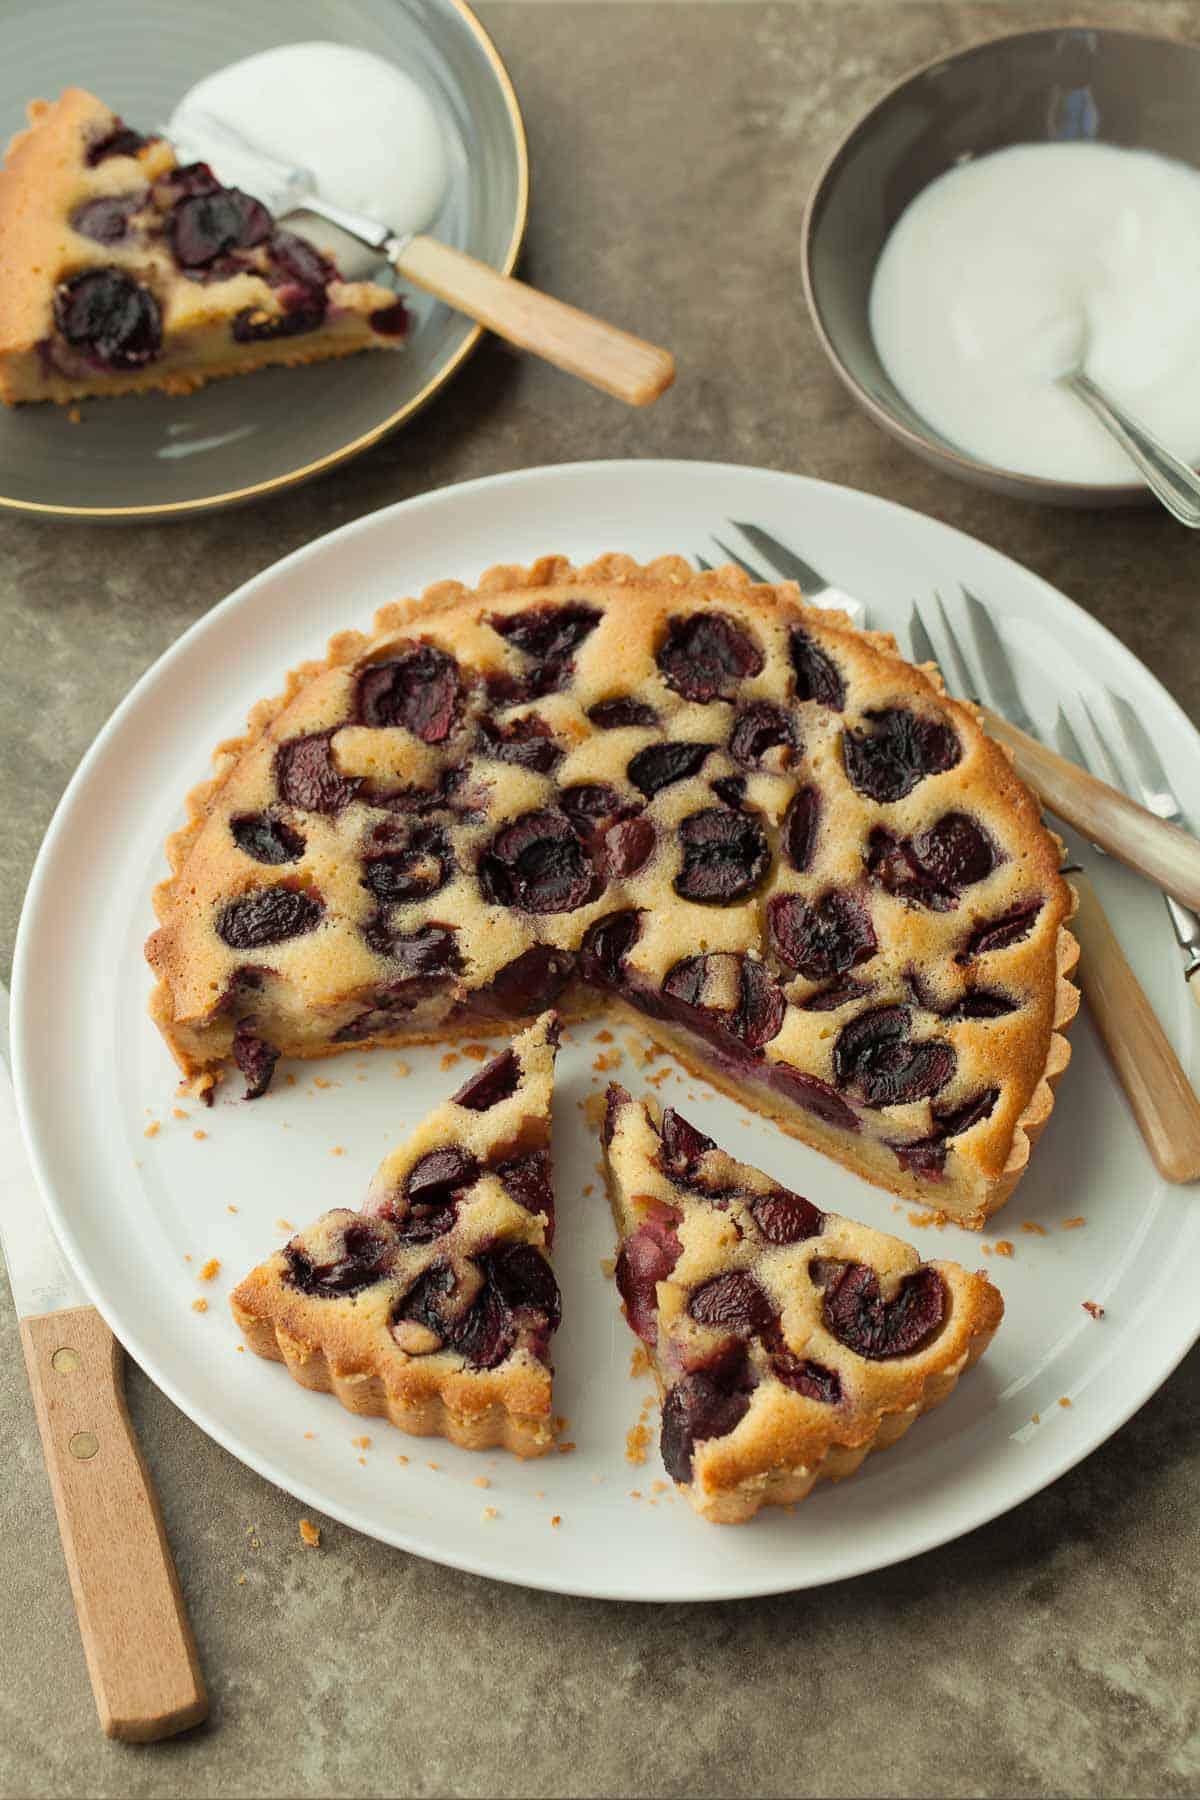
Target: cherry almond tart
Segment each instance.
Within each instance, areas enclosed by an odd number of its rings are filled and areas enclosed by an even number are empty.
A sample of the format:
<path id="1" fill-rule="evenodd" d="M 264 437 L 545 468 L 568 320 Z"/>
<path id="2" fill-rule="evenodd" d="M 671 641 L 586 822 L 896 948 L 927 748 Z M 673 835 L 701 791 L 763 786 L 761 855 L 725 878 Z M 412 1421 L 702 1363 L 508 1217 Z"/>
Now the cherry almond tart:
<path id="1" fill-rule="evenodd" d="M 56 103 L 31 102 L 28 127 L 12 139 L 0 177 L 0 396 L 9 404 L 148 391 L 189 392 L 215 377 L 244 373 L 269 364 L 306 362 L 399 344 L 407 329 L 405 310 L 393 291 L 370 282 L 344 282 L 332 260 L 277 223 L 257 199 L 220 183 L 203 162 L 180 166 L 168 141 L 136 132 L 87 91 L 72 87 Z"/>
<path id="2" fill-rule="evenodd" d="M 1008 1199 L 1049 1116 L 1078 994 L 1067 978 L 1076 956 L 1058 841 L 973 710 L 945 695 L 935 669 L 906 664 L 889 636 L 855 630 L 843 615 L 806 606 L 794 585 L 754 585 L 733 567 L 697 574 L 679 557 L 642 565 L 613 554 L 580 569 L 559 558 L 489 570 L 474 590 L 449 581 L 379 611 L 370 634 L 346 631 L 252 712 L 246 736 L 219 746 L 214 777 L 191 794 L 188 823 L 168 841 L 172 875 L 154 895 L 160 923 L 146 950 L 158 978 L 151 1011 L 195 1093 L 208 1093 L 231 1063 L 261 1095 L 278 1058 L 516 1028 L 554 1005 L 566 1019 L 603 1009 L 630 1015 L 698 1074 L 868 1180 L 975 1228 Z"/>

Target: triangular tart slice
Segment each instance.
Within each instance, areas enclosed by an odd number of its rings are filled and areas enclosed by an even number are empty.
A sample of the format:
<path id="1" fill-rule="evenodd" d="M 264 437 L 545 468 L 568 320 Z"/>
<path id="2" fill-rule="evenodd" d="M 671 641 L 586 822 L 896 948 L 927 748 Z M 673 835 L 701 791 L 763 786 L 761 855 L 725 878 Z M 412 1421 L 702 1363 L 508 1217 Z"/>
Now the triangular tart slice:
<path id="1" fill-rule="evenodd" d="M 344 282 L 334 262 L 306 240 L 280 226 L 258 201 L 219 182 L 205 163 L 180 166 L 168 141 L 134 131 L 92 94 L 73 87 L 55 103 L 31 102 L 28 127 L 12 139 L 0 177 L 0 397 L 10 403 L 158 390 L 188 392 L 214 377 L 243 373 L 268 364 L 316 361 L 371 347 L 396 347 L 407 331 L 406 311 L 394 292 L 373 282 Z"/>
<path id="2" fill-rule="evenodd" d="M 620 1242 L 615 1276 L 628 1321 L 651 1355 L 662 1399 L 661 1453 L 667 1471 L 703 1517 L 723 1524 L 745 1521 L 765 1505 L 798 1502 L 820 1478 L 840 1479 L 854 1471 L 870 1451 L 896 1442 L 919 1415 L 941 1402 L 987 1347 L 1004 1314 L 1001 1296 L 986 1278 L 947 1261 L 923 1263 L 911 1245 L 814 1205 L 751 1166 L 737 1162 L 670 1108 L 659 1114 L 614 1084 L 608 1091 L 604 1136 L 609 1191 Z"/>
<path id="3" fill-rule="evenodd" d="M 251 1273 L 231 1295 L 232 1310 L 252 1349 L 264 1357 L 283 1361 L 300 1385 L 332 1394 L 352 1413 L 385 1416 L 406 1433 L 441 1436 L 469 1449 L 504 1446 L 524 1457 L 542 1455 L 552 1442 L 550 1341 L 560 1321 L 560 1295 L 547 1258 L 554 1224 L 550 1129 L 558 1019 L 547 1012 L 472 1077 L 379 1166 L 362 1211 L 329 1211 Z"/>

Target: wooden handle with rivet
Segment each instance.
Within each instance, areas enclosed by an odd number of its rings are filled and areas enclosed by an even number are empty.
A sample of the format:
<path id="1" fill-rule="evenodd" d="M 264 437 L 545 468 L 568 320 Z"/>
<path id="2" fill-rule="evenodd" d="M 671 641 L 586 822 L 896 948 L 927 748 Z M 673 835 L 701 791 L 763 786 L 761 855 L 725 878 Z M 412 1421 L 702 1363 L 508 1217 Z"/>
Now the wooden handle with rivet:
<path id="1" fill-rule="evenodd" d="M 1180 1184 L 1200 1178 L 1200 1102 L 1125 956 L 1087 876 L 1072 871 L 1070 879 L 1078 897 L 1078 908 L 1069 926 L 1080 945 L 1077 979 L 1155 1164 L 1166 1180 Z"/>
<path id="2" fill-rule="evenodd" d="M 1190 908 L 1200 911 L 1200 841 L 1183 829 L 1160 818 L 1125 795 L 1014 726 L 987 707 L 980 708 L 988 732 L 1012 752 L 1017 774 L 1037 793 L 1048 810 L 1076 827 L 1090 842 L 1101 847 Z"/>
<path id="3" fill-rule="evenodd" d="M 124 1397 L 121 1348 L 94 1307 L 81 1307 L 24 1319 L 19 1328 L 89 1674 L 104 1735 L 130 1742 L 152 1742 L 187 1729 L 207 1717 L 208 1703 L 193 1638 L 154 1490 L 131 1425 Z"/>
<path id="4" fill-rule="evenodd" d="M 417 234 L 390 257 L 394 267 L 406 279 L 475 319 L 499 336 L 632 405 L 643 406 L 657 399 L 674 380 L 674 360 L 669 352 L 537 290 L 436 239 Z"/>

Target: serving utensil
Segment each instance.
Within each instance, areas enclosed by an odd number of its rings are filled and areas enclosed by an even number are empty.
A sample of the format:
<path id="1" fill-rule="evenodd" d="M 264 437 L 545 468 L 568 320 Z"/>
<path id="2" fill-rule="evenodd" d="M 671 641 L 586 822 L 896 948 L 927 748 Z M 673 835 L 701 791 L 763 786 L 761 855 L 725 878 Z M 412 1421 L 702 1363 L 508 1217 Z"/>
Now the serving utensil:
<path id="1" fill-rule="evenodd" d="M 198 1724 L 207 1716 L 208 1702 L 197 1653 L 153 1485 L 133 1432 L 122 1389 L 122 1350 L 95 1308 L 89 1304 L 59 1250 L 35 1184 L 21 1136 L 9 1070 L 9 995 L 0 985 L 0 1242 L 12 1289 L 29 1380 L 93 1693 L 104 1735 L 130 1742 L 153 1742 Z"/>
<path id="2" fill-rule="evenodd" d="M 174 114 L 171 130 L 177 149 L 206 161 L 223 142 L 237 158 L 238 180 L 278 218 L 302 207 L 356 239 L 408 281 L 476 320 L 499 336 L 632 405 L 642 406 L 658 398 L 674 380 L 674 360 L 670 352 L 520 282 L 459 250 L 421 232 L 396 233 L 383 221 L 338 206 L 321 195 L 311 170 L 278 159 L 202 108 L 182 107 Z"/>
<path id="3" fill-rule="evenodd" d="M 1077 397 L 1092 413 L 1121 447 L 1140 472 L 1150 490 L 1172 516 L 1190 529 L 1200 529 L 1200 476 L 1175 455 L 1126 408 L 1092 379 L 1081 366 L 1059 377 L 1059 385 Z"/>

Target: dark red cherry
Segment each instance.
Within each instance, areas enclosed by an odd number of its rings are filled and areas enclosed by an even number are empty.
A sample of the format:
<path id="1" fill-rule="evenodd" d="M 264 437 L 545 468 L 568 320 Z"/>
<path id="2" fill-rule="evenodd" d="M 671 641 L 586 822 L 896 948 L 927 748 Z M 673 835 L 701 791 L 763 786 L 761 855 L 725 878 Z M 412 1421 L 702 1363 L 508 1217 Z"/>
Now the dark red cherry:
<path id="1" fill-rule="evenodd" d="M 795 893 L 773 897 L 768 906 L 768 926 L 771 943 L 782 960 L 810 980 L 828 980 L 872 958 L 879 946 L 868 910 L 856 895 L 833 888 L 811 903 Z"/>
<path id="2" fill-rule="evenodd" d="M 294 337 L 318 329 L 323 322 L 326 310 L 324 295 L 315 300 L 308 298 L 279 312 L 272 312 L 260 306 L 252 306 L 241 309 L 233 316 L 231 332 L 234 341 L 240 343 L 267 341 Z"/>
<path id="3" fill-rule="evenodd" d="M 521 1075 L 520 1062 L 512 1048 L 501 1053 L 468 1079 L 452 1097 L 455 1103 L 469 1110 L 480 1112 L 485 1111 L 507 1099 L 516 1091 Z"/>
<path id="4" fill-rule="evenodd" d="M 621 981 L 624 959 L 639 937 L 641 929 L 641 914 L 631 910 L 608 915 L 589 926 L 582 943 L 580 957 L 582 974 L 587 981 L 616 985 Z"/>
<path id="5" fill-rule="evenodd" d="M 266 240 L 274 229 L 271 215 L 257 200 L 235 188 L 221 188 L 214 192 L 186 196 L 175 203 L 168 220 L 167 237 L 176 260 L 183 269 L 203 268 L 232 250 L 250 248 Z"/>
<path id="6" fill-rule="evenodd" d="M 975 957 L 1007 948 L 1023 940 L 1029 933 L 1041 910 L 1041 900 L 1018 907 L 1000 917 L 981 923 L 973 930 L 964 947 L 956 956 L 955 961 L 962 965 Z"/>
<path id="7" fill-rule="evenodd" d="M 571 952 L 556 950 L 546 945 L 533 945 L 500 969 L 487 988 L 475 992 L 474 1003 L 478 1009 L 492 1016 L 504 1018 L 519 1018 L 535 1015 L 554 1005 L 574 973 L 575 959 Z"/>
<path id="8" fill-rule="evenodd" d="M 908 1143 L 895 1143 L 891 1145 L 901 1166 L 912 1173 L 938 1179 L 943 1169 L 950 1140 L 964 1133 L 988 1117 L 993 1111 L 1000 1089 L 993 1087 L 982 1091 L 956 1108 L 940 1112 L 934 1109 L 934 1131 L 925 1138 Z"/>
<path id="9" fill-rule="evenodd" d="M 730 753 L 736 761 L 752 769 L 760 766 L 771 749 L 781 749 L 786 753 L 775 766 L 785 768 L 801 754 L 802 743 L 798 727 L 792 715 L 782 707 L 767 701 L 760 701 L 741 710 L 735 719 L 729 742 Z"/>
<path id="10" fill-rule="evenodd" d="M 838 711 L 845 707 L 846 684 L 832 657 L 801 628 L 794 625 L 790 638 L 791 657 L 795 674 L 795 691 L 798 700 L 812 700 Z"/>
<path id="11" fill-rule="evenodd" d="M 98 365 L 115 370 L 136 370 L 153 360 L 162 348 L 161 315 L 157 300 L 148 288 L 116 268 L 100 268 L 81 273 L 55 289 L 55 321 L 67 343 L 87 353 Z"/>
<path id="12" fill-rule="evenodd" d="M 393 936 L 389 944 L 388 953 L 396 968 L 398 979 L 383 991 L 389 994 L 411 982 L 449 977 L 461 972 L 462 964 L 455 928 L 431 924 L 411 933 Z"/>
<path id="13" fill-rule="evenodd" d="M 754 817 L 720 808 L 709 808 L 685 818 L 678 828 L 684 863 L 674 882 L 675 892 L 684 898 L 706 904 L 723 905 L 745 897 L 755 889 L 766 874 L 771 859 L 765 832 Z"/>
<path id="14" fill-rule="evenodd" d="M 941 1015 L 949 1020 L 985 1020 L 1006 1016 L 1018 1009 L 1018 1002 L 998 991 L 979 989 L 970 992 Z"/>
<path id="15" fill-rule="evenodd" d="M 337 268 L 311 242 L 297 234 L 277 227 L 271 236 L 268 250 L 271 282 L 277 286 L 291 285 L 307 292 L 310 297 L 322 292 L 329 282 L 338 278 Z"/>
<path id="16" fill-rule="evenodd" d="M 939 1273 L 926 1264 L 904 1279 L 890 1304 L 883 1301 L 876 1272 L 863 1264 L 846 1264 L 825 1289 L 823 1313 L 826 1326 L 837 1339 L 863 1358 L 880 1360 L 912 1354 L 928 1343 L 941 1327 L 946 1313 L 946 1291 Z"/>
<path id="17" fill-rule="evenodd" d="M 303 835 L 268 812 L 248 815 L 237 815 L 230 819 L 230 831 L 239 848 L 247 855 L 261 863 L 271 865 L 282 865 L 299 860 L 305 852 L 306 841 Z"/>
<path id="18" fill-rule="evenodd" d="M 706 611 L 672 619 L 657 661 L 669 685 L 687 700 L 704 703 L 730 694 L 742 678 L 759 674 L 763 666 L 763 654 L 747 631 L 722 611 Z"/>
<path id="19" fill-rule="evenodd" d="M 720 776 L 713 779 L 710 784 L 715 795 L 728 807 L 734 811 L 741 811 L 745 803 L 746 787 L 746 777 L 739 775 L 733 776 Z"/>
<path id="20" fill-rule="evenodd" d="M 776 1309 L 761 1285 L 746 1271 L 735 1270 L 713 1278 L 692 1291 L 688 1303 L 688 1311 L 697 1322 L 715 1330 L 748 1334 L 760 1333 L 769 1327 L 777 1316 Z"/>
<path id="21" fill-rule="evenodd" d="M 118 242 L 127 235 L 131 218 L 146 206 L 148 199 L 147 190 L 142 189 L 129 194 L 102 197 L 86 202 L 75 209 L 70 218 L 71 228 L 78 234 L 104 245 Z"/>
<path id="22" fill-rule="evenodd" d="M 750 1202 L 750 1210 L 760 1234 L 770 1243 L 780 1245 L 798 1242 L 820 1234 L 824 1229 L 825 1215 L 803 1197 L 782 1188 L 768 1194 L 754 1197 Z"/>
<path id="23" fill-rule="evenodd" d="M 502 725 L 485 717 L 480 722 L 479 748 L 485 756 L 539 773 L 551 774 L 561 761 L 564 753 L 555 740 L 549 723 L 535 714 L 528 714 Z"/>
<path id="24" fill-rule="evenodd" d="M 121 119 L 116 119 L 111 130 L 91 143 L 86 152 L 86 166 L 93 167 L 113 156 L 134 157 L 153 139 L 125 126 Z"/>
<path id="25" fill-rule="evenodd" d="M 323 905 L 318 897 L 302 889 L 283 886 L 254 889 L 224 905 L 216 919 L 216 932 L 229 947 L 239 950 L 257 948 L 285 941 L 314 929 L 323 917 Z"/>
<path id="26" fill-rule="evenodd" d="M 660 1130 L 662 1148 L 660 1160 L 665 1172 L 674 1176 L 684 1176 L 693 1170 L 707 1152 L 716 1149 L 715 1142 L 689 1123 L 673 1107 L 664 1109 Z"/>
<path id="27" fill-rule="evenodd" d="M 610 826 L 604 834 L 602 849 L 603 866 L 610 879 L 623 880 L 632 877 L 648 862 L 655 848 L 656 835 L 653 823 L 643 815 L 619 821 Z"/>
<path id="28" fill-rule="evenodd" d="M 950 1081 L 956 1066 L 956 1055 L 952 1045 L 936 1039 L 915 1042 L 910 1038 L 911 1016 L 906 1006 L 889 1006 L 872 1008 L 851 1020 L 841 1031 L 834 1050 L 835 1079 L 869 1106 L 878 1107 L 907 1104 L 935 1095 Z"/>
<path id="29" fill-rule="evenodd" d="M 355 1222 L 347 1225 L 341 1236 L 338 1254 L 326 1263 L 314 1263 L 308 1252 L 295 1240 L 288 1244 L 284 1253 L 289 1266 L 288 1277 L 290 1283 L 309 1296 L 333 1298 L 354 1294 L 389 1274 L 392 1244 L 390 1237 L 367 1222 Z"/>
<path id="30" fill-rule="evenodd" d="M 837 1372 L 815 1361 L 798 1357 L 784 1347 L 772 1353 L 771 1364 L 777 1378 L 790 1389 L 808 1398 L 825 1404 L 836 1405 L 840 1403 L 842 1393 L 840 1377 Z"/>
<path id="31" fill-rule="evenodd" d="M 495 1172 L 509 1196 L 531 1214 L 545 1214 L 548 1221 L 548 1240 L 552 1236 L 555 1213 L 550 1154 L 544 1150 L 538 1150 L 500 1164 Z"/>
<path id="32" fill-rule="evenodd" d="M 455 660 L 437 646 L 422 644 L 395 658 L 366 666 L 357 679 L 357 714 L 362 723 L 372 728 L 405 727 L 426 744 L 444 743 L 455 727 L 462 700 L 462 689 Z"/>
<path id="33" fill-rule="evenodd" d="M 655 743 L 638 752 L 630 761 L 627 772 L 629 779 L 648 800 L 664 788 L 698 774 L 713 745 L 684 741 Z"/>
<path id="34" fill-rule="evenodd" d="M 245 1018 L 237 1024 L 232 1045 L 234 1061 L 246 1080 L 244 1098 L 250 1100 L 260 1097 L 268 1091 L 280 1051 L 258 1035 L 253 1018 Z"/>
<path id="35" fill-rule="evenodd" d="M 627 727 L 652 727 L 658 724 L 659 716 L 656 710 L 650 705 L 627 696 L 622 696 L 599 702 L 588 710 L 587 717 L 594 724 L 603 730 Z"/>
<path id="36" fill-rule="evenodd" d="M 962 812 L 947 812 L 926 831 L 919 834 L 912 841 L 913 852 L 919 864 L 946 888 L 957 890 L 985 879 L 996 866 L 999 859 L 993 842 L 977 822 Z"/>
<path id="37" fill-rule="evenodd" d="M 404 1194 L 410 1203 L 443 1204 L 458 1191 L 472 1184 L 479 1177 L 479 1165 L 472 1155 L 456 1144 L 426 1153 L 411 1169 L 404 1183 Z"/>
<path id="38" fill-rule="evenodd" d="M 767 1077 L 771 1086 L 827 1124 L 854 1133 L 861 1131 L 861 1121 L 831 1085 L 786 1063 L 778 1062 L 767 1065 Z"/>
<path id="39" fill-rule="evenodd" d="M 875 727 L 871 732 L 846 730 L 843 736 L 843 758 L 850 781 L 860 794 L 881 803 L 892 803 L 906 796 L 924 777 L 953 768 L 961 759 L 962 749 L 956 734 L 948 722 L 916 715 L 901 707 L 867 711 L 865 717 Z"/>
<path id="40" fill-rule="evenodd" d="M 713 1370 L 700 1370 L 686 1375 L 668 1391 L 663 1404 L 660 1449 L 666 1471 L 677 1483 L 690 1482 L 696 1443 L 729 1435 L 749 1410 L 754 1380 L 742 1346 L 738 1345 L 740 1356 L 727 1358 Z"/>
<path id="41" fill-rule="evenodd" d="M 479 882 L 486 900 L 536 914 L 571 911 L 593 897 L 596 885 L 595 871 L 568 819 L 561 813 L 547 810 L 527 813 L 502 829 L 479 860 Z"/>
<path id="42" fill-rule="evenodd" d="M 938 881 L 931 872 L 921 865 L 909 840 L 900 838 L 882 826 L 874 826 L 869 833 L 865 861 L 870 878 L 896 897 L 935 911 L 947 911 L 957 906 L 957 892 Z"/>
<path id="43" fill-rule="evenodd" d="M 623 1108 L 631 1104 L 631 1096 L 620 1084 L 613 1082 L 607 1088 L 605 1098 L 605 1115 L 601 1125 L 601 1141 L 604 1148 L 608 1148 L 613 1140 L 619 1116 Z"/>
<path id="44" fill-rule="evenodd" d="M 453 851 L 442 827 L 397 820 L 375 828 L 371 841 L 403 845 L 384 854 L 367 856 L 363 864 L 363 884 L 383 906 L 424 898 L 440 890 L 454 873 Z"/>
<path id="45" fill-rule="evenodd" d="M 669 1278 L 681 1254 L 681 1246 L 675 1231 L 681 1217 L 671 1209 L 660 1207 L 658 1216 L 645 1219 L 625 1240 L 618 1255 L 615 1277 L 631 1328 L 646 1344 L 653 1346 L 657 1340 L 657 1283 Z"/>
<path id="46" fill-rule="evenodd" d="M 850 976 L 843 976 L 832 981 L 825 987 L 814 991 L 804 999 L 795 1003 L 800 1010 L 819 1012 L 838 1010 L 851 1002 L 865 998 L 873 992 L 874 984 L 861 982 Z"/>
<path id="47" fill-rule="evenodd" d="M 807 871 L 813 859 L 822 803 L 819 790 L 813 786 L 799 789 L 790 803 L 784 818 L 782 838 L 784 851 L 793 867 L 800 872 Z"/>
<path id="48" fill-rule="evenodd" d="M 708 1031 L 732 1035 L 753 1052 L 777 1036 L 782 1027 L 786 1007 L 783 995 L 761 963 L 746 955 L 738 961 L 738 1004 L 731 1010 L 714 1005 L 709 998 L 709 982 L 716 976 L 718 991 L 722 984 L 716 958 L 728 953 L 711 953 L 681 960 L 669 970 L 662 984 L 662 992 L 665 997 L 702 1014 Z"/>
<path id="49" fill-rule="evenodd" d="M 584 602 L 573 601 L 559 605 L 548 605 L 506 615 L 492 615 L 488 622 L 508 643 L 537 662 L 560 664 L 568 659 L 600 622 L 602 615 L 598 609 Z"/>
<path id="50" fill-rule="evenodd" d="M 556 1330 L 561 1320 L 561 1298 L 557 1283 L 548 1263 L 538 1248 L 529 1244 L 519 1244 L 494 1254 L 487 1260 L 490 1278 L 509 1311 L 523 1324 L 540 1327 L 550 1333 Z"/>
<path id="51" fill-rule="evenodd" d="M 458 1220 L 458 1206 L 455 1201 L 440 1204 L 421 1202 L 411 1205 L 396 1224 L 397 1234 L 402 1242 L 412 1245 L 430 1243 L 448 1234 Z"/>
<path id="52" fill-rule="evenodd" d="M 279 746 L 274 759 L 275 780 L 280 794 L 285 802 L 300 809 L 331 815 L 340 811 L 354 799 L 360 785 L 359 779 L 344 777 L 334 765 L 332 749 L 332 730 L 292 738 Z"/>

